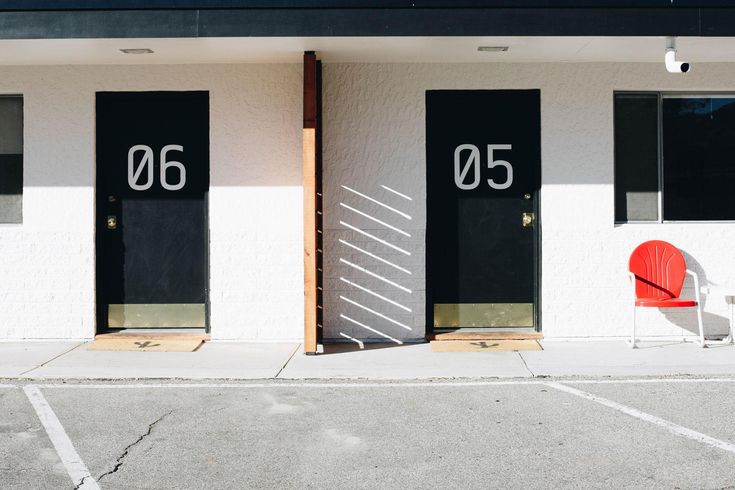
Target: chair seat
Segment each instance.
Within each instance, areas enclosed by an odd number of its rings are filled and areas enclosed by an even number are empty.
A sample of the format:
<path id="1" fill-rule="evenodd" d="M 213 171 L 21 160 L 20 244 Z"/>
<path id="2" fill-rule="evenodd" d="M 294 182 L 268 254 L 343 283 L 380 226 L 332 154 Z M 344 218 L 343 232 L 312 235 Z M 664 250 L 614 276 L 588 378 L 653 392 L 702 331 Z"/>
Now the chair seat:
<path id="1" fill-rule="evenodd" d="M 670 308 L 679 307 L 696 307 L 698 303 L 694 300 L 678 298 L 662 299 L 664 298 L 638 298 L 635 303 L 638 307 L 652 307 L 663 308 L 672 307 Z"/>

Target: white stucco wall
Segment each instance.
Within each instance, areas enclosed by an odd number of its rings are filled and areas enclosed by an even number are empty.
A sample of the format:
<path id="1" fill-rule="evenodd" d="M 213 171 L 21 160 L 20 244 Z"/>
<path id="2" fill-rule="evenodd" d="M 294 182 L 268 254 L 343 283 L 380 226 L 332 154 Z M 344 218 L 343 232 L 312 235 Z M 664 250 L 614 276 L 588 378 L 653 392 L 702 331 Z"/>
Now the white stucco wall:
<path id="1" fill-rule="evenodd" d="M 218 339 L 284 340 L 301 338 L 303 321 L 301 142 L 301 65 L 251 64 L 243 65 L 170 66 L 0 67 L 0 93 L 24 95 L 25 128 L 23 225 L 0 225 L 0 339 L 45 338 L 90 338 L 95 332 L 94 197 L 95 153 L 95 91 L 210 90 L 211 187 L 210 192 L 210 285 L 212 338 Z"/>
<path id="2" fill-rule="evenodd" d="M 613 91 L 618 90 L 732 91 L 735 87 L 735 66 L 724 64 L 700 64 L 688 75 L 667 74 L 662 64 L 327 64 L 324 69 L 325 337 L 345 340 L 347 336 L 363 339 L 418 339 L 424 337 L 425 309 L 424 235 L 426 219 L 424 91 L 431 89 L 541 89 L 542 126 L 542 187 L 541 194 L 542 250 L 541 312 L 543 334 L 548 338 L 616 336 L 629 335 L 632 302 L 626 272 L 629 254 L 638 243 L 651 238 L 670 241 L 685 252 L 689 267 L 698 272 L 703 283 L 735 284 L 735 254 L 729 251 L 735 240 L 735 223 L 692 224 L 614 224 L 613 163 Z M 666 313 L 650 309 L 639 314 L 641 335 L 676 335 L 695 330 L 694 312 Z M 705 298 L 705 325 L 708 333 L 721 333 L 727 329 L 727 306 L 722 298 Z M 347 186 L 410 215 L 410 219 L 341 187 Z M 400 247 L 402 252 L 350 229 L 343 222 Z M 400 233 L 350 210 L 345 204 L 404 231 Z M 392 266 L 340 242 L 340 239 L 391 262 Z M 383 184 L 407 196 L 409 200 L 385 189 Z M 683 294 L 693 294 L 690 283 Z"/>
<path id="3" fill-rule="evenodd" d="M 735 284 L 735 255 L 727 251 L 735 236 L 735 224 L 613 224 L 613 90 L 733 90 L 734 66 L 704 63 L 685 76 L 667 74 L 658 64 L 324 64 L 325 338 L 390 340 L 423 339 L 425 318 L 425 89 L 542 89 L 542 327 L 546 338 L 613 336 L 627 335 L 630 323 L 629 289 L 625 272 L 629 253 L 638 242 L 653 238 L 668 240 L 680 247 L 704 283 Z M 303 321 L 301 146 L 301 65 L 241 65 L 174 66 L 0 67 L 0 93 L 25 95 L 24 224 L 0 226 L 0 339 L 92 337 L 95 328 L 94 251 L 94 93 L 105 90 L 209 90 L 211 111 L 210 267 L 212 336 L 216 339 L 283 340 L 301 338 Z M 643 335 L 676 335 L 694 329 L 693 314 L 663 314 L 653 309 L 639 316 Z M 705 300 L 705 323 L 709 332 L 723 332 L 728 310 L 722 297 Z"/>

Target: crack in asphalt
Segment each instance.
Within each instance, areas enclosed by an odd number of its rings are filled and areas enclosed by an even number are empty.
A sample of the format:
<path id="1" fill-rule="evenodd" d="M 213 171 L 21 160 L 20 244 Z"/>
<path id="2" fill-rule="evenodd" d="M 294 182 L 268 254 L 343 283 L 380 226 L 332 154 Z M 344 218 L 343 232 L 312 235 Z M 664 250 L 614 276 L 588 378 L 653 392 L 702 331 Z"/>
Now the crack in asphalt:
<path id="1" fill-rule="evenodd" d="M 86 475 L 88 476 L 84 476 L 73 488 L 73 490 L 77 490 L 81 488 L 85 483 L 85 481 L 89 478 L 91 478 L 91 475 Z"/>
<path id="2" fill-rule="evenodd" d="M 145 438 L 151 434 L 154 427 L 165 418 L 173 413 L 173 409 L 160 417 L 149 425 L 147 431 L 141 435 L 138 439 L 129 445 L 123 450 L 122 454 L 118 457 L 114 466 L 112 469 L 100 475 L 97 479 L 98 482 L 108 475 L 115 473 L 121 468 L 124 463 L 124 460 L 127 456 L 132 448 L 142 442 Z M 83 479 L 80 485 L 83 483 Z M 75 487 L 76 490 L 79 487 Z"/>

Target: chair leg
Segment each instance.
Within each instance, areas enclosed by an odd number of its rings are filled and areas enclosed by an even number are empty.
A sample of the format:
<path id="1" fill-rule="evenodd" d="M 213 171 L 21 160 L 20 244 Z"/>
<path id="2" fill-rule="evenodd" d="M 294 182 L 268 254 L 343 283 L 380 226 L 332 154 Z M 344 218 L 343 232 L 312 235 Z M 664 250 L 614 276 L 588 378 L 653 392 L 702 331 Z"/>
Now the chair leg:
<path id="1" fill-rule="evenodd" d="M 631 348 L 634 349 L 637 347 L 636 344 L 636 307 L 634 303 L 633 308 L 633 313 L 632 332 L 631 339 L 629 343 Z"/>
<path id="2" fill-rule="evenodd" d="M 699 329 L 699 343 L 700 347 L 705 348 L 706 346 L 704 335 L 702 315 L 701 306 L 701 304 L 697 304 L 697 317 Z"/>

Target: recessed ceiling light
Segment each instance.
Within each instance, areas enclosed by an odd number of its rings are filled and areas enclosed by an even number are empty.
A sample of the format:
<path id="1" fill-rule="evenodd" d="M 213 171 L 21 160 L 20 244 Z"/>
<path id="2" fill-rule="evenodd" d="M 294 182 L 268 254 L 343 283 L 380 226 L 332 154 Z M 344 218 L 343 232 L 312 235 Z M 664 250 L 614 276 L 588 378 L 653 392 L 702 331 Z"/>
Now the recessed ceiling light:
<path id="1" fill-rule="evenodd" d="M 150 54 L 155 52 L 151 49 L 147 48 L 123 48 L 125 49 L 120 49 L 121 52 L 127 54 Z"/>
<path id="2" fill-rule="evenodd" d="M 481 52 L 505 52 L 509 50 L 509 46 L 480 46 L 476 49 Z"/>

